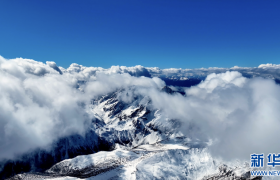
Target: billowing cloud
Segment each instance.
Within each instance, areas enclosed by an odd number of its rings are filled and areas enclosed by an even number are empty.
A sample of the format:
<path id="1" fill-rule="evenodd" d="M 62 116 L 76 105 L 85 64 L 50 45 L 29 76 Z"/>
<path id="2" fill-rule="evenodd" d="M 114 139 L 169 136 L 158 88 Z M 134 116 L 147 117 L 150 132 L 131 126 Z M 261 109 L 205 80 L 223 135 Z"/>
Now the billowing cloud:
<path id="1" fill-rule="evenodd" d="M 212 144 L 209 148 L 214 155 L 223 157 L 228 160 L 238 158 L 245 160 L 249 160 L 249 155 L 253 153 L 266 153 L 277 152 L 280 147 L 278 140 L 278 128 L 280 124 L 279 116 L 280 112 L 277 110 L 280 106 L 280 86 L 276 84 L 273 80 L 260 78 L 256 78 L 248 79 L 244 77 L 238 72 L 228 72 L 220 74 L 211 74 L 202 82 L 199 85 L 186 89 L 186 97 L 182 98 L 179 94 L 172 95 L 152 93 L 150 95 L 155 106 L 162 109 L 166 113 L 166 117 L 180 119 L 183 123 L 182 131 L 186 135 L 192 138 L 197 138 L 203 141 L 207 141 Z"/>
<path id="2" fill-rule="evenodd" d="M 0 118 L 0 158 L 11 158 L 16 154 L 23 153 L 31 149 L 38 147 L 43 147 L 49 144 L 55 139 L 75 132 L 82 133 L 84 128 L 84 123 L 89 120 L 89 116 L 80 104 L 83 100 L 81 92 L 75 88 L 73 81 L 71 79 L 60 76 L 50 68 L 44 64 L 29 60 L 17 59 L 13 61 L 7 61 L 2 59 L 0 66 Z"/>
<path id="3" fill-rule="evenodd" d="M 120 67 L 116 67 L 121 71 L 114 72 L 115 66 L 106 71 L 102 68 L 86 67 L 76 64 L 72 64 L 67 70 L 57 66 L 55 62 L 47 62 L 46 64 L 32 60 L 19 58 L 10 60 L 0 57 L 0 147 L 0 159 L 5 158 L 13 158 L 15 155 L 27 152 L 39 147 L 43 148 L 60 138 L 66 136 L 76 133 L 83 134 L 93 115 L 87 107 L 91 99 L 119 89 L 134 86 L 148 88 L 157 88 L 164 86 L 164 82 L 157 78 L 135 77 L 130 75 L 131 73 L 139 77 L 142 71 L 144 76 L 146 71 L 141 66 L 124 70 Z"/>

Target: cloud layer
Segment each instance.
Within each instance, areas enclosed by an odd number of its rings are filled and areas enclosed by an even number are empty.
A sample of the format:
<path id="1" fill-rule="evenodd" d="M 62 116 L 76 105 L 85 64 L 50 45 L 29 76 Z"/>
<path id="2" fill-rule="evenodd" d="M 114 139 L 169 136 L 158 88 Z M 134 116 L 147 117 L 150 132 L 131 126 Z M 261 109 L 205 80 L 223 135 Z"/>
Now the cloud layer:
<path id="1" fill-rule="evenodd" d="M 77 133 L 83 134 L 88 124 L 92 118 L 92 114 L 87 106 L 93 98 L 100 96 L 118 89 L 134 85 L 134 86 L 150 88 L 158 88 L 164 86 L 164 82 L 157 78 L 134 77 L 146 74 L 147 70 L 140 66 L 134 67 L 127 70 L 117 66 L 113 67 L 106 71 L 101 68 L 87 68 L 73 63 L 67 70 L 57 67 L 56 62 L 47 62 L 46 64 L 32 60 L 20 58 L 9 60 L 0 57 L 0 149 L 0 159 L 5 158 L 13 158 L 15 155 L 27 152 L 38 147 L 46 147 L 54 141 L 62 137 Z"/>
<path id="2" fill-rule="evenodd" d="M 280 99 L 280 87 L 271 79 L 278 78 L 279 65 L 262 65 L 257 68 L 242 68 L 236 67 L 229 69 L 222 68 L 190 70 L 175 69 L 161 70 L 156 68 L 113 66 L 108 69 L 97 67 L 85 67 L 74 63 L 67 69 L 57 66 L 55 62 L 47 62 L 46 64 L 32 60 L 19 58 L 8 60 L 0 56 L 0 158 L 12 158 L 17 154 L 23 153 L 38 147 L 45 147 L 59 138 L 75 133 L 83 134 L 93 115 L 88 107 L 92 98 L 121 89 L 125 89 L 127 96 L 121 97 L 123 101 L 129 102 L 134 95 L 149 96 L 155 109 L 161 109 L 164 116 L 173 119 L 179 119 L 183 125 L 181 130 L 186 136 L 208 142 L 212 142 L 210 149 L 214 155 L 228 159 L 239 158 L 248 160 L 250 153 L 267 153 L 276 152 L 280 147 L 277 137 L 280 123 L 279 117 Z M 173 78 L 174 76 L 187 78 L 197 76 L 208 76 L 201 83 L 190 88 L 185 88 L 186 97 L 179 94 L 170 94 L 160 91 L 165 84 L 159 77 Z M 252 74 L 251 78 L 244 77 L 244 72 Z M 129 87 L 134 87 L 134 92 L 129 91 Z"/>
<path id="3" fill-rule="evenodd" d="M 89 116 L 81 105 L 83 101 L 83 96 L 81 92 L 75 88 L 75 84 L 73 79 L 62 76 L 56 71 L 44 64 L 35 61 L 18 59 L 9 61 L 1 58 L 0 63 L 0 115 L 0 153 L 0 158 L 11 158 L 15 154 L 26 152 L 31 149 L 48 145 L 55 139 L 75 132 L 82 133 L 84 129 L 84 123 L 89 120 Z"/>
<path id="4" fill-rule="evenodd" d="M 168 117 L 182 120 L 183 124 L 182 130 L 187 136 L 198 139 L 212 142 L 210 149 L 214 155 L 222 157 L 229 160 L 237 158 L 248 160 L 251 153 L 265 153 L 278 152 L 280 145 L 278 139 L 280 120 L 279 121 L 280 113 L 277 109 L 280 108 L 280 86 L 275 84 L 274 80 L 259 78 L 248 79 L 244 77 L 238 72 L 229 72 L 219 74 L 209 74 L 206 79 L 198 85 L 186 89 L 186 97 L 182 98 L 179 94 L 175 95 L 170 95 L 166 94 L 158 95 L 155 93 L 151 96 L 155 106 L 163 109 Z"/>

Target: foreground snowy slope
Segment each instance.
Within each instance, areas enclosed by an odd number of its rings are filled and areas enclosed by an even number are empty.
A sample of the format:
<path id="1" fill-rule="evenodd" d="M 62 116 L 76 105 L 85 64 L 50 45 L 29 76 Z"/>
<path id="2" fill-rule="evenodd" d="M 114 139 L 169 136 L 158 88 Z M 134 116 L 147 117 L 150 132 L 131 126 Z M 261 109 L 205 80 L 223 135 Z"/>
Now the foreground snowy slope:
<path id="1" fill-rule="evenodd" d="M 166 144 L 157 144 L 155 145 L 146 145 L 133 149 L 128 150 L 127 148 L 119 145 L 117 149 L 110 152 L 100 152 L 90 155 L 79 156 L 75 158 L 65 160 L 55 165 L 44 173 L 39 175 L 31 174 L 18 175 L 13 179 L 25 177 L 21 179 L 38 179 L 42 178 L 47 179 L 65 180 L 84 179 L 92 180 L 105 179 L 117 180 L 150 179 L 185 179 L 196 180 L 201 179 L 205 180 L 220 179 L 230 179 L 235 180 L 240 179 L 260 179 L 260 177 L 250 177 L 248 165 L 243 165 L 239 163 L 235 163 L 233 167 L 224 166 L 221 162 L 213 159 L 206 149 L 196 149 L 198 148 L 188 149 L 184 145 Z"/>

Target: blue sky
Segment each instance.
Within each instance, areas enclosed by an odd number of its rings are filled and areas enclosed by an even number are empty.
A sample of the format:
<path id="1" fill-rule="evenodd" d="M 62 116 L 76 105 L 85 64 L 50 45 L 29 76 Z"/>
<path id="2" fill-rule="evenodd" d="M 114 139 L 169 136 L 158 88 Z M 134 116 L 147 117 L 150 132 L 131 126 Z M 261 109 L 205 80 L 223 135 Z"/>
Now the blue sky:
<path id="1" fill-rule="evenodd" d="M 6 58 L 24 57 L 44 62 L 49 61 L 55 61 L 59 66 L 68 67 L 72 62 L 88 66 L 98 66 L 107 68 L 113 65 L 123 65 L 127 66 L 142 65 L 147 67 L 174 68 L 226 67 L 239 66 L 253 67 L 263 63 L 269 63 L 280 64 L 280 0 L 269 1 L 251 0 L 125 0 L 85 0 L 81 1 L 75 0 L 30 0 L 26 1 L 18 0 L 1 0 L 0 5 L 0 55 Z"/>

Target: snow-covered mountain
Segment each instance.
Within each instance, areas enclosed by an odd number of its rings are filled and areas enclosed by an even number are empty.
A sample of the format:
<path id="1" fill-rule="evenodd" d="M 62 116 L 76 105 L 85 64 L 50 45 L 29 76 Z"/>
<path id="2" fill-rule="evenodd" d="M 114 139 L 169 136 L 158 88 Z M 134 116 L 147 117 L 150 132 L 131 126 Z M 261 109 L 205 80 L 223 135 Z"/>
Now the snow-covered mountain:
<path id="1" fill-rule="evenodd" d="M 140 66 L 130 67 L 116 66 L 106 69 L 95 67 L 86 67 L 75 63 L 66 69 L 59 67 L 53 62 L 42 63 L 32 60 L 19 58 L 10 60 L 0 57 L 0 179 L 49 178 L 142 179 L 202 179 L 225 178 L 232 175 L 237 179 L 248 178 L 248 165 L 244 164 L 250 154 L 256 151 L 265 153 L 278 151 L 280 145 L 276 143 L 279 132 L 280 87 L 276 84 L 280 76 L 280 66 L 268 64 L 253 68 L 235 67 L 231 68 L 171 69 L 147 68 Z M 255 142 L 255 138 L 262 139 L 262 144 Z M 235 162 L 234 158 L 241 159 Z"/>
<path id="2" fill-rule="evenodd" d="M 207 142 L 202 141 L 184 136 L 180 129 L 181 124 L 180 120 L 165 118 L 160 109 L 156 109 L 152 106 L 150 97 L 146 96 L 136 96 L 134 92 L 135 88 L 133 86 L 128 89 L 121 89 L 115 92 L 101 96 L 91 101 L 90 109 L 94 116 L 85 136 L 75 135 L 61 139 L 53 145 L 51 150 L 38 150 L 25 156 L 22 162 L 31 167 L 31 172 L 17 175 L 9 179 L 76 179 L 85 178 L 93 180 L 96 179 L 187 179 L 213 179 L 216 177 L 222 179 L 229 177 L 236 179 L 248 179 L 250 178 L 248 165 L 237 162 L 227 167 L 220 159 L 216 159 L 211 156 L 207 149 Z M 183 95 L 166 86 L 162 88 L 162 92 L 170 95 L 175 94 L 183 97 Z M 129 102 L 125 97 L 131 96 Z M 16 167 L 17 163 L 10 165 Z M 9 164 L 4 167 L 9 169 Z"/>

